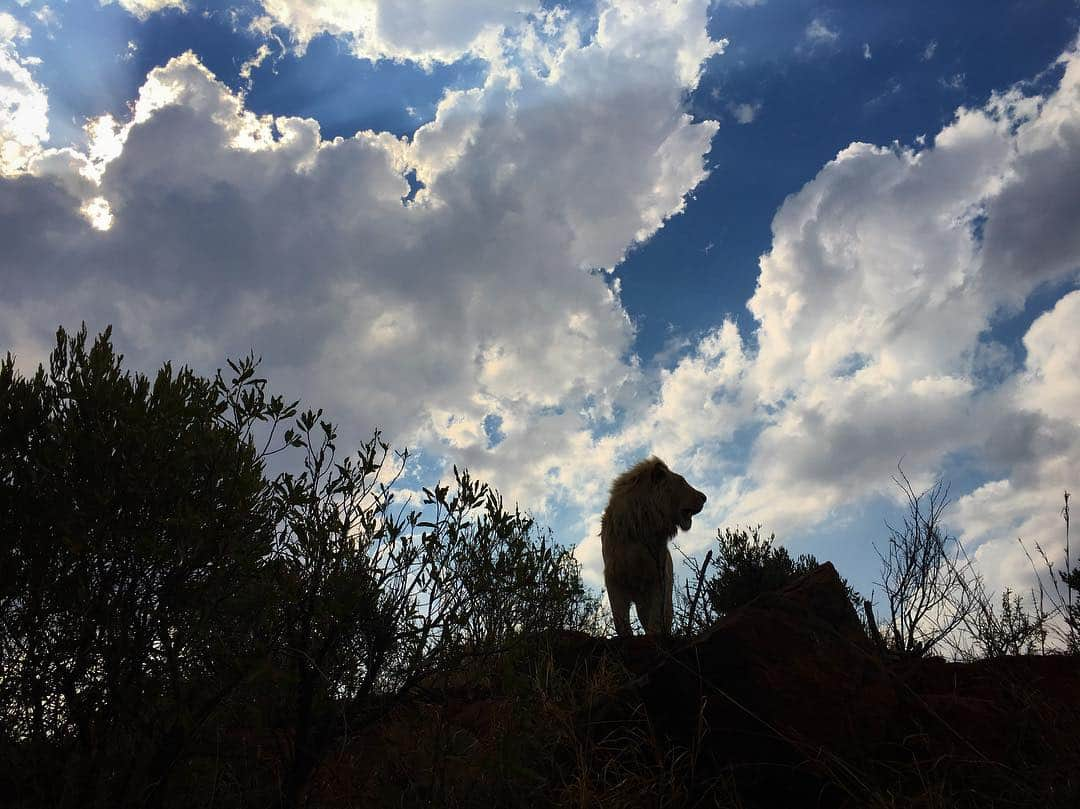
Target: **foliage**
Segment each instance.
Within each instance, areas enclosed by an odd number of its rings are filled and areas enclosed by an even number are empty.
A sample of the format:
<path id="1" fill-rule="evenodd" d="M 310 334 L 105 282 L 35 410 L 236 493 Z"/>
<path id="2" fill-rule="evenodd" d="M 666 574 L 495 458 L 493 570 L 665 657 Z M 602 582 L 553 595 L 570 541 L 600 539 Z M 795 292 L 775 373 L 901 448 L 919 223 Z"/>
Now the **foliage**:
<path id="1" fill-rule="evenodd" d="M 122 372 L 106 331 L 87 349 L 85 328 L 70 338 L 61 328 L 49 366 L 28 379 L 15 372 L 10 354 L 0 368 L 0 620 L 1 711 L 6 743 L 18 740 L 69 752 L 63 778 L 71 804 L 122 802 L 128 784 L 139 780 L 161 791 L 182 745 L 251 672 L 264 651 L 261 561 L 272 545 L 273 517 L 258 453 L 226 415 L 240 393 L 166 364 L 154 379 Z"/>
<path id="2" fill-rule="evenodd" d="M 759 526 L 751 530 L 726 528 L 717 538 L 716 572 L 709 583 L 707 594 L 711 606 L 716 613 L 722 615 L 751 600 L 761 593 L 778 589 L 793 577 L 813 569 L 818 565 L 815 557 L 803 554 L 793 559 L 785 547 L 774 544 L 775 534 L 763 539 Z"/>
<path id="3" fill-rule="evenodd" d="M 1069 572 L 1061 571 L 1063 582 L 1069 590 L 1077 595 L 1072 602 L 1066 605 L 1065 618 L 1066 625 L 1065 634 L 1065 648 L 1075 654 L 1080 653 L 1080 568 L 1074 566 Z"/>
<path id="4" fill-rule="evenodd" d="M 1060 513 L 1065 523 L 1065 570 L 1059 571 L 1060 580 L 1066 586 L 1066 595 L 1061 601 L 1061 610 L 1065 625 L 1065 647 L 1074 654 L 1080 653 L 1080 566 L 1074 567 L 1072 563 L 1070 540 L 1070 493 L 1066 490 L 1063 495 L 1064 503 Z"/>
<path id="5" fill-rule="evenodd" d="M 461 665 L 463 659 L 545 629 L 581 629 L 598 606 L 581 581 L 579 567 L 568 550 L 535 537 L 533 520 L 519 512 L 507 513 L 497 492 L 455 468 L 454 484 L 425 489 L 421 511 L 397 505 L 393 489 L 408 457 L 406 452 L 395 455 L 377 433 L 360 450 L 355 460 L 335 461 L 335 429 L 312 412 L 301 415 L 297 429 L 286 436 L 305 453 L 303 474 L 281 476 L 273 486 L 283 517 L 274 557 L 287 589 L 281 667 L 289 679 L 287 716 L 294 733 L 284 804 L 298 806 L 316 768 L 332 741 L 346 728 L 360 728 L 385 712 L 388 697 L 404 694 L 435 674 Z"/>
<path id="6" fill-rule="evenodd" d="M 725 529 L 717 532 L 716 545 L 710 549 L 702 562 L 689 557 L 683 557 L 688 573 L 676 612 L 679 633 L 692 634 L 706 628 L 719 618 L 764 593 L 779 589 L 792 579 L 817 567 L 819 563 L 813 555 L 803 554 L 793 558 L 785 547 L 775 544 L 775 535 L 763 536 L 759 526 L 753 528 Z M 845 580 L 844 585 L 852 602 L 858 603 L 859 596 Z M 711 563 L 713 572 L 708 576 Z"/>
<path id="7" fill-rule="evenodd" d="M 980 592 L 973 602 L 973 608 L 963 623 L 971 637 L 970 644 L 956 650 L 961 658 L 987 659 L 1010 655 L 1036 654 L 1042 647 L 1047 635 L 1047 618 L 1039 609 L 1032 593 L 1030 611 L 1019 594 L 1006 587 L 1000 595 L 1000 607 L 995 607 L 991 599 Z"/>
<path id="8" fill-rule="evenodd" d="M 22 806 L 190 805 L 208 801 L 302 804 L 331 746 L 384 714 L 432 675 L 475 655 L 546 630 L 589 628 L 598 608 L 572 556 L 519 511 L 507 512 L 496 491 L 455 469 L 454 484 L 433 486 L 419 505 L 397 503 L 394 491 L 409 453 L 394 453 L 377 432 L 353 457 L 338 459 L 336 429 L 321 414 L 270 395 L 253 356 L 229 364 L 230 373 L 209 379 L 166 364 L 153 379 L 123 371 L 107 330 L 88 347 L 85 327 L 74 337 L 60 330 L 48 367 L 26 379 L 8 355 L 0 370 L 0 788 Z M 269 456 L 287 472 L 267 475 Z"/>

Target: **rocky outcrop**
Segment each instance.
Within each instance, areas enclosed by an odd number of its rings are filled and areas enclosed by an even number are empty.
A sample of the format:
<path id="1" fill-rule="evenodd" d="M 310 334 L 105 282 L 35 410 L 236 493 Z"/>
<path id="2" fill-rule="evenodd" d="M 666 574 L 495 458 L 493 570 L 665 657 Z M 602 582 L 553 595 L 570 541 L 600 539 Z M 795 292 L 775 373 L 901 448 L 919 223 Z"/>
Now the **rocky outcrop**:
<path id="1" fill-rule="evenodd" d="M 1080 660 L 1046 655 L 956 664 L 935 658 L 900 662 L 883 659 L 868 640 L 832 564 L 826 563 L 776 592 L 765 594 L 735 611 L 697 638 L 656 642 L 649 637 L 616 640 L 569 634 L 531 639 L 531 650 L 488 662 L 470 679 L 401 707 L 380 726 L 368 731 L 327 767 L 323 794 L 328 803 L 347 804 L 363 793 L 385 801 L 404 794 L 443 805 L 475 805 L 460 796 L 480 796 L 485 805 L 658 805 L 655 790 L 669 790 L 661 805 L 736 805 L 748 807 L 999 806 L 1080 807 Z"/>

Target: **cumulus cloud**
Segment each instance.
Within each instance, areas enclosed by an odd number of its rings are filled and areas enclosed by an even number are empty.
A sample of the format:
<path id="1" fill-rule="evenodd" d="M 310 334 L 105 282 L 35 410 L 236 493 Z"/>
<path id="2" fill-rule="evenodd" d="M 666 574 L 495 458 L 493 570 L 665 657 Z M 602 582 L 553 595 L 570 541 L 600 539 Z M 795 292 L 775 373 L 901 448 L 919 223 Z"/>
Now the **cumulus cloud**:
<path id="1" fill-rule="evenodd" d="M 1076 372 L 1080 358 L 1080 346 L 1075 338 L 1077 319 L 1080 314 L 1080 292 L 1074 291 L 1061 298 L 1052 309 L 1035 320 L 1023 340 L 1027 355 L 1023 371 L 1010 380 L 1002 394 L 1018 412 L 1028 414 L 1030 427 L 1008 477 L 994 479 L 961 497 L 955 507 L 956 523 L 962 528 L 964 540 L 976 548 L 977 562 L 996 583 L 1023 587 L 1032 574 L 1019 537 L 1031 553 L 1036 543 L 1043 547 L 1055 564 L 1061 567 L 1064 524 L 1060 516 L 1064 490 L 1075 490 L 1077 462 L 1080 457 L 1080 387 Z"/>
<path id="2" fill-rule="evenodd" d="M 656 378 L 635 377 L 626 387 L 634 396 L 619 401 L 628 413 L 619 430 L 595 438 L 580 429 L 571 438 L 571 455 L 550 455 L 547 484 L 556 488 L 565 500 L 577 503 L 586 515 L 598 516 L 605 502 L 608 484 L 618 472 L 651 453 L 660 456 L 695 484 L 707 485 L 710 500 L 689 534 L 679 536 L 680 547 L 691 554 L 705 546 L 728 511 L 739 486 L 740 467 L 729 458 L 738 431 L 752 416 L 753 402 L 741 394 L 751 362 L 735 323 L 729 320 L 707 333 L 671 369 L 660 369 Z M 600 586 L 601 572 L 598 523 L 588 519 L 578 546 L 578 556 L 590 581 Z"/>
<path id="3" fill-rule="evenodd" d="M 922 484 L 946 469 L 950 458 L 965 453 L 991 482 L 958 498 L 955 523 L 986 563 L 991 584 L 1017 583 L 1027 567 L 1017 568 L 1016 530 L 1044 538 L 1056 518 L 1060 489 L 1074 487 L 1079 460 L 1075 325 L 1080 314 L 1080 293 L 1072 292 L 1032 325 L 1023 342 L 1028 355 L 1022 368 L 986 369 L 1001 353 L 988 337 L 998 317 L 1018 312 L 1033 291 L 1050 283 L 1076 285 L 1080 257 L 1080 55 L 1074 47 L 1060 58 L 1061 82 L 1041 96 L 1021 87 L 994 94 L 982 108 L 960 109 L 929 147 L 850 145 L 782 205 L 774 218 L 772 247 L 761 259 L 758 286 L 748 305 L 757 322 L 752 338 L 728 330 L 726 355 L 739 358 L 733 396 L 718 413 L 710 389 L 728 390 L 731 369 L 699 368 L 674 427 L 639 418 L 626 429 L 670 437 L 669 453 L 687 460 L 712 441 L 711 454 L 738 457 L 738 448 L 721 440 L 739 429 L 754 435 L 747 460 L 700 469 L 720 523 L 762 523 L 784 535 L 803 533 L 833 513 L 873 495 L 893 493 L 890 476 L 899 457 Z"/>
<path id="4" fill-rule="evenodd" d="M 761 102 L 730 104 L 727 109 L 738 124 L 750 124 L 756 119 L 762 107 Z"/>
<path id="5" fill-rule="evenodd" d="M 979 109 L 961 109 L 928 147 L 850 145 L 786 202 L 774 217 L 772 248 L 761 258 L 758 288 L 748 305 L 757 322 L 753 334 L 741 335 L 733 322 L 707 335 L 651 388 L 647 373 L 634 388 L 651 390 L 614 433 L 581 444 L 571 477 L 559 471 L 569 492 L 583 492 L 589 515 L 603 507 L 604 490 L 587 488 L 586 479 L 605 481 L 628 461 L 655 450 L 710 494 L 708 511 L 682 546 L 694 551 L 709 538 L 706 526 L 759 523 L 795 540 L 842 510 L 876 496 L 896 496 L 891 477 L 899 458 L 916 486 L 927 485 L 959 455 L 966 455 L 989 482 L 957 496 L 948 521 L 970 546 L 991 586 L 1024 586 L 1031 571 L 1015 536 L 1043 541 L 1060 534 L 1060 491 L 1075 488 L 1080 459 L 1077 319 L 1080 314 L 1080 292 L 1071 292 L 1032 324 L 1023 341 L 1028 356 L 1017 369 L 989 336 L 998 317 L 1018 312 L 1033 291 L 1050 283 L 1075 285 L 1080 269 L 1080 241 L 1074 224 L 1080 209 L 1080 54 L 1072 48 L 1060 59 L 1061 81 L 1044 95 L 1030 96 L 1021 86 L 994 95 Z M 588 524 L 578 553 L 584 562 L 599 565 L 595 525 Z"/>
<path id="6" fill-rule="evenodd" d="M 30 38 L 30 30 L 9 13 L 0 13 L 0 176 L 14 174 L 23 170 L 31 159 L 40 151 L 42 143 L 48 139 L 48 104 L 46 92 L 34 79 L 31 71 L 32 61 L 19 55 L 18 44 Z"/>
<path id="7" fill-rule="evenodd" d="M 182 11 L 186 10 L 185 0 L 98 0 L 102 6 L 117 3 L 124 9 L 141 20 L 147 19 L 151 15 L 169 9 L 174 9 Z"/>
<path id="8" fill-rule="evenodd" d="M 350 3 L 333 0 L 260 0 L 265 15 L 256 23 L 263 29 L 278 25 L 288 30 L 293 42 L 302 51 L 314 36 L 326 33 L 347 39 L 357 57 L 373 59 L 406 59 L 425 63 L 454 61 L 469 53 L 490 56 L 498 52 L 498 38 L 504 28 L 517 26 L 527 14 L 540 12 L 539 3 L 534 0 L 441 0 L 420 3 L 407 0 L 356 0 Z"/>
<path id="9" fill-rule="evenodd" d="M 272 53 L 270 47 L 264 43 L 261 43 L 254 54 L 242 63 L 239 72 L 239 76 L 245 83 L 250 90 L 253 80 L 252 75 L 255 70 L 259 68 Z"/>
<path id="10" fill-rule="evenodd" d="M 10 43 L 16 40 L 24 40 L 29 38 L 31 34 L 30 29 L 9 13 L 5 12 L 0 12 L 0 41 Z"/>
<path id="11" fill-rule="evenodd" d="M 96 118 L 83 152 L 45 148 L 47 97 L 18 53 L 22 30 L 0 17 L 0 149 L 0 238 L 8 295 L 0 300 L 0 339 L 27 363 L 43 358 L 56 323 L 112 324 L 131 363 L 150 368 L 166 358 L 190 361 L 207 371 L 254 346 L 276 384 L 327 408 L 352 436 L 382 425 L 390 437 L 467 465 L 525 505 L 579 510 L 580 557 L 592 582 L 600 581 L 595 520 L 614 472 L 642 455 L 656 451 L 711 497 L 686 546 L 702 545 L 712 526 L 752 520 L 787 535 L 882 490 L 901 454 L 909 471 L 941 471 L 952 453 L 972 454 L 989 482 L 958 498 L 957 524 L 1001 582 L 1017 567 L 1012 533 L 1047 536 L 1057 511 L 1050 506 L 1078 467 L 1075 358 L 1076 292 L 1031 324 L 1017 368 L 991 368 L 1003 356 L 988 335 L 999 316 L 1019 312 L 1035 288 L 1074 284 L 1080 259 L 1080 55 L 1072 48 L 1060 59 L 1061 80 L 1040 96 L 1015 87 L 958 114 L 925 146 L 851 144 L 779 208 L 750 309 L 756 321 L 751 334 L 724 320 L 665 368 L 645 367 L 631 355 L 633 329 L 607 271 L 684 207 L 686 197 L 703 179 L 715 122 L 694 123 L 682 105 L 707 59 L 724 47 L 705 34 L 706 3 L 602 3 L 595 35 L 584 44 L 568 15 L 540 13 L 515 27 L 477 11 L 454 36 L 396 42 L 388 32 L 363 40 L 407 58 L 457 58 L 490 24 L 499 28 L 499 45 L 483 87 L 445 94 L 433 119 L 408 140 L 373 131 L 327 142 L 313 120 L 255 115 L 190 53 L 149 74 L 127 120 Z M 488 419 L 498 420 L 503 440 L 489 448 Z M 424 185 L 411 199 L 405 175 L 413 170 Z M 326 9 L 311 2 L 297 7 L 314 16 Z"/>
<path id="12" fill-rule="evenodd" d="M 804 32 L 804 37 L 811 45 L 828 44 L 835 42 L 839 37 L 839 33 L 835 29 L 831 29 L 823 19 L 819 18 L 814 18 L 807 26 Z"/>
<path id="13" fill-rule="evenodd" d="M 1076 373 L 1080 365 L 1080 341 L 1075 339 L 1077 326 L 1080 322 L 1080 291 L 1074 291 L 1061 298 L 1051 310 L 1037 318 L 1024 337 L 1023 341 L 1027 354 L 1024 374 L 1015 382 L 1014 395 L 1017 407 L 1041 412 L 1051 419 L 1080 424 L 1080 374 Z"/>
<path id="14" fill-rule="evenodd" d="M 489 476 L 510 498 L 533 504 L 572 479 L 566 471 L 549 478 L 550 459 L 568 457 L 588 446 L 593 426 L 609 422 L 642 373 L 629 353 L 634 331 L 606 274 L 635 243 L 648 238 L 685 204 L 685 195 L 707 176 L 704 160 L 717 124 L 693 121 L 682 106 L 706 59 L 722 48 L 705 35 L 706 2 L 677 4 L 613 3 L 602 6 L 596 35 L 586 44 L 558 29 L 515 40 L 530 56 L 494 64 L 482 88 L 446 93 L 433 119 L 408 140 L 370 131 L 326 142 L 314 120 L 255 115 L 190 52 L 149 73 L 126 120 L 94 119 L 87 152 L 47 150 L 0 186 L 5 277 L 19 294 L 0 303 L 0 338 L 28 363 L 41 359 L 56 324 L 114 325 L 117 340 L 132 363 L 148 368 L 167 358 L 184 359 L 206 370 L 253 347 L 265 357 L 274 383 L 328 409 L 354 437 L 379 424 L 398 442 L 422 445 L 429 457 L 445 454 Z M 498 416 L 505 439 L 491 452 L 483 422 Z M 410 200 L 405 174 L 412 170 L 425 186 Z M 537 26 L 572 25 L 566 20 L 543 18 Z"/>
<path id="15" fill-rule="evenodd" d="M 39 23 L 47 28 L 56 27 L 60 26 L 58 15 L 50 6 L 46 4 L 33 12 L 33 16 Z"/>

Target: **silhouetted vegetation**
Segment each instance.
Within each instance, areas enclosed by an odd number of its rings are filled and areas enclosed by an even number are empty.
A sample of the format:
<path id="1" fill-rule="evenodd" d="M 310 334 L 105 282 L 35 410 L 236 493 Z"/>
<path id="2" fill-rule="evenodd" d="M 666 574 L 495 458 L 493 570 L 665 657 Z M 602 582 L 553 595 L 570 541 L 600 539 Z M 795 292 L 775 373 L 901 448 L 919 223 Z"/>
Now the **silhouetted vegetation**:
<path id="1" fill-rule="evenodd" d="M 715 544 L 710 547 L 702 561 L 689 557 L 683 557 L 687 574 L 677 605 L 677 627 L 682 634 L 692 634 L 709 626 L 719 618 L 764 593 L 776 591 L 796 577 L 815 569 L 820 564 L 812 554 L 802 554 L 793 558 L 784 546 L 775 544 L 775 535 L 763 536 L 758 526 L 751 528 L 726 528 L 718 532 Z M 844 584 L 850 600 L 857 606 L 860 602 L 860 596 L 845 579 Z"/>
<path id="2" fill-rule="evenodd" d="M 984 580 L 960 540 L 943 525 L 942 516 L 949 503 L 949 488 L 940 481 L 918 494 L 901 468 L 895 480 L 904 497 L 906 510 L 900 526 L 887 525 L 889 533 L 885 550 L 878 550 L 881 566 L 879 586 L 883 589 L 887 614 L 884 624 L 878 627 L 870 601 L 864 602 L 867 628 L 880 650 L 903 657 L 923 657 L 947 648 L 955 658 L 970 660 L 1034 653 L 1043 648 L 1053 616 L 1042 607 L 1033 592 L 1027 601 L 1007 587 L 997 598 L 986 589 Z"/>
<path id="3" fill-rule="evenodd" d="M 1064 525 L 1064 570 L 1058 569 L 1038 539 L 1033 544 L 1034 550 L 1039 559 L 1037 563 L 1023 537 L 1018 539 L 1031 566 L 1038 590 L 1038 596 L 1033 590 L 1031 598 L 1035 615 L 1040 619 L 1044 631 L 1043 642 L 1048 637 L 1052 638 L 1053 645 L 1074 654 L 1080 654 L 1080 597 L 1080 565 L 1073 566 L 1070 543 L 1070 492 L 1064 491 L 1064 504 L 1060 512 Z"/>
<path id="4" fill-rule="evenodd" d="M 1062 602 L 1063 611 L 1066 628 L 1066 644 L 1068 649 L 1074 653 L 1080 653 L 1080 563 L 1074 566 L 1072 562 L 1070 540 L 1070 492 L 1064 491 L 1064 503 L 1061 513 L 1065 526 L 1065 557 L 1066 569 L 1059 573 L 1060 579 L 1067 589 L 1066 595 Z"/>
<path id="5" fill-rule="evenodd" d="M 166 364 L 154 379 L 124 371 L 106 332 L 88 346 L 85 328 L 73 337 L 60 330 L 48 367 L 26 379 L 8 355 L 0 369 L 0 788 L 10 806 L 186 805 L 256 800 L 300 806 L 327 750 L 347 732 L 375 720 L 426 677 L 540 630 L 576 629 L 592 625 L 599 603 L 583 586 L 576 561 L 520 512 L 507 512 L 496 492 L 456 469 L 452 486 L 435 485 L 416 506 L 396 503 L 393 488 L 406 460 L 376 434 L 352 458 L 337 455 L 335 428 L 318 413 L 269 395 L 252 356 L 211 379 Z M 268 476 L 267 458 L 278 454 L 301 457 L 296 470 Z"/>
<path id="6" fill-rule="evenodd" d="M 940 519 L 949 501 L 948 488 L 939 482 L 923 493 L 916 493 L 901 469 L 898 477 L 894 479 L 905 497 L 906 511 L 901 526 L 890 526 L 886 549 L 877 551 L 881 561 L 880 585 L 883 589 L 888 613 L 885 619 L 884 641 L 889 650 L 901 655 L 918 657 L 931 653 L 940 642 L 954 633 L 974 609 L 976 592 L 968 583 L 974 575 L 971 564 L 957 538 L 946 531 Z"/>
<path id="7" fill-rule="evenodd" d="M 134 797 L 158 804 L 179 754 L 265 662 L 274 618 L 272 585 L 263 568 L 272 550 L 275 532 L 274 505 L 263 475 L 263 462 L 244 432 L 254 416 L 230 423 L 230 407 L 243 407 L 247 398 L 243 384 L 229 385 L 165 365 L 153 380 L 124 373 L 105 333 L 87 348 L 85 330 L 70 339 L 61 331 L 48 368 L 27 379 L 16 373 L 10 355 L 0 368 L 0 572 L 0 714 L 3 724 L 7 797 L 63 805 L 118 805 Z"/>
<path id="8" fill-rule="evenodd" d="M 1033 596 L 1028 603 L 1010 588 L 1003 590 L 997 603 L 984 591 L 981 578 L 970 585 L 975 591 L 970 612 L 964 616 L 963 626 L 966 631 L 959 641 L 949 644 L 959 659 L 991 659 L 1009 655 L 1037 654 L 1043 647 L 1047 634 L 1047 616 L 1039 610 Z"/>

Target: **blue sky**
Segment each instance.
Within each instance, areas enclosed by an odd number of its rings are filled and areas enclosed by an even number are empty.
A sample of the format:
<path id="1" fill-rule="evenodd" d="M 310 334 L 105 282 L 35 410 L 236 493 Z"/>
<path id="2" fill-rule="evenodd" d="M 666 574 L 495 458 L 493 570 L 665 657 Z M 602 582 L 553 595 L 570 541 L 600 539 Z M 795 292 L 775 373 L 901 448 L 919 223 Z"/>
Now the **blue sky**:
<path id="1" fill-rule="evenodd" d="M 272 381 L 333 413 L 354 441 L 376 426 L 418 450 L 416 485 L 457 462 L 486 477 L 576 545 L 590 582 L 599 583 L 598 518 L 611 477 L 636 458 L 655 451 L 710 495 L 710 505 L 681 545 L 695 552 L 720 525 L 759 521 L 795 550 L 831 559 L 861 590 L 872 590 L 884 519 L 895 515 L 895 463 L 920 483 L 949 479 L 955 501 L 949 524 L 971 545 L 992 586 L 1024 585 L 1028 575 L 1015 535 L 1055 541 L 1060 490 L 1075 487 L 1080 451 L 1076 337 L 1080 152 L 1080 6 L 1073 0 L 872 3 L 769 0 L 543 3 L 476 0 L 454 3 L 144 0 L 53 2 L 0 0 L 1 259 L 0 344 L 29 366 L 43 357 L 56 324 L 114 325 L 120 349 L 140 367 L 171 359 L 209 370 L 252 347 L 264 356 Z"/>

